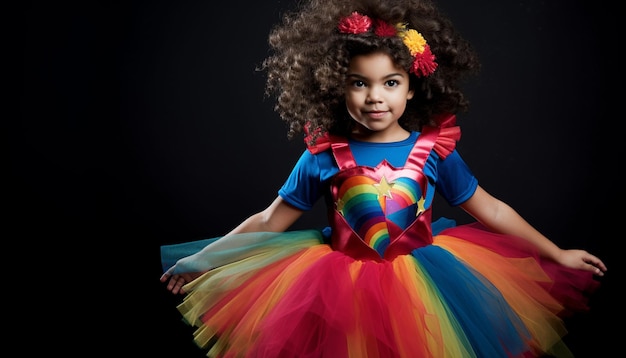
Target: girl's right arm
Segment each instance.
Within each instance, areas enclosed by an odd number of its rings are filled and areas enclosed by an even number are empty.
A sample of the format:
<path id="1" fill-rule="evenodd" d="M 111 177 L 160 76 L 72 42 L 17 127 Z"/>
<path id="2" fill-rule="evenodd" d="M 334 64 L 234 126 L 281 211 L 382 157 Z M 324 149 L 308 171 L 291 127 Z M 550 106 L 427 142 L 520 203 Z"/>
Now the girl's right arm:
<path id="1" fill-rule="evenodd" d="M 165 282 L 169 281 L 166 288 L 174 294 L 181 293 L 186 293 L 181 289 L 185 284 L 199 276 L 209 269 L 187 270 L 183 269 L 181 273 L 175 273 L 182 267 L 190 267 L 197 266 L 198 259 L 209 253 L 221 250 L 229 250 L 239 246 L 241 244 L 230 238 L 235 234 L 253 232 L 283 232 L 289 228 L 304 212 L 285 202 L 279 195 L 267 208 L 262 211 L 252 215 L 223 237 L 211 243 L 195 254 L 185 257 L 181 259 L 161 276 L 160 281 Z M 214 260 L 211 264 L 212 268 L 223 264 Z M 264 236 L 259 236 L 260 239 Z"/>

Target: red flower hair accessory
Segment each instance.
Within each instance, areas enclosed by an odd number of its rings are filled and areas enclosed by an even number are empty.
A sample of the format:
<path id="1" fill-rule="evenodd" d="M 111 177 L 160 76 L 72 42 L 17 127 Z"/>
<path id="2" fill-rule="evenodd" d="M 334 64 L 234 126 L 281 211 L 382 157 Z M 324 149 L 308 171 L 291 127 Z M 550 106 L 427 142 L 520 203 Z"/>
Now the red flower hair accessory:
<path id="1" fill-rule="evenodd" d="M 374 34 L 380 37 L 386 37 L 397 36 L 401 38 L 414 59 L 409 72 L 413 73 L 418 77 L 424 77 L 428 76 L 434 72 L 438 66 L 428 44 L 422 35 L 414 29 L 409 29 L 406 24 L 400 23 L 394 26 L 379 19 L 373 20 L 368 15 L 363 15 L 355 11 L 348 16 L 341 18 L 338 25 L 338 29 L 341 33 L 350 34 L 358 34 L 365 33 L 373 29 Z"/>
<path id="2" fill-rule="evenodd" d="M 374 32 L 377 36 L 382 37 L 388 37 L 397 36 L 398 32 L 397 28 L 390 24 L 386 22 L 379 19 L 378 18 L 375 22 L 376 24 Z"/>
<path id="3" fill-rule="evenodd" d="M 367 32 L 372 26 L 372 21 L 370 17 L 362 15 L 357 12 L 353 12 L 352 14 L 348 16 L 341 19 L 338 26 L 339 31 L 343 33 L 356 34 Z"/>

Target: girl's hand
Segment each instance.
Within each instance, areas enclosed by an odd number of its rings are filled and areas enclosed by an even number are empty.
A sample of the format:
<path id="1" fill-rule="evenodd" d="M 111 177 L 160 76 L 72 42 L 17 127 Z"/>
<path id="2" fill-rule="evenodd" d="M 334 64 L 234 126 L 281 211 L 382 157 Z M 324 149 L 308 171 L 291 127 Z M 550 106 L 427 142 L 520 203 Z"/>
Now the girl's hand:
<path id="1" fill-rule="evenodd" d="M 598 276 L 604 276 L 604 272 L 606 272 L 607 268 L 603 262 L 597 257 L 584 250 L 574 249 L 570 249 L 568 250 L 562 250 L 556 261 L 562 265 L 571 268 L 589 271 Z"/>
<path id="2" fill-rule="evenodd" d="M 166 288 L 174 294 L 182 294 L 186 293 L 182 288 L 187 283 L 202 275 L 207 269 L 198 267 L 199 260 L 195 259 L 195 254 L 179 259 L 175 265 L 171 267 L 161 276 L 160 281 L 164 283 L 169 281 Z"/>
<path id="3" fill-rule="evenodd" d="M 169 280 L 166 288 L 174 294 L 182 294 L 186 293 L 183 288 L 185 284 L 193 280 L 203 274 L 203 272 L 189 272 L 177 274 L 172 275 L 169 270 L 161 276 L 160 281 L 164 283 Z"/>

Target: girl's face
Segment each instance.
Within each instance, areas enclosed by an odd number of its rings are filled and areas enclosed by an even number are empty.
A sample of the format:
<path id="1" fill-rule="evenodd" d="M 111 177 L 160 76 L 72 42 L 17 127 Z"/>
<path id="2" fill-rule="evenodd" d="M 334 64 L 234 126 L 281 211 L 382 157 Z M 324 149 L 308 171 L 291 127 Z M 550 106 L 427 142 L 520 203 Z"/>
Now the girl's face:
<path id="1" fill-rule="evenodd" d="M 356 129 L 352 134 L 355 139 L 367 141 L 378 141 L 382 142 L 399 141 L 407 138 L 408 132 L 399 125 L 398 120 L 405 111 L 407 101 L 413 97 L 414 92 L 409 89 L 409 74 L 404 70 L 396 66 L 387 54 L 380 52 L 370 54 L 355 56 L 350 63 L 345 86 L 346 103 L 349 114 L 357 123 Z"/>

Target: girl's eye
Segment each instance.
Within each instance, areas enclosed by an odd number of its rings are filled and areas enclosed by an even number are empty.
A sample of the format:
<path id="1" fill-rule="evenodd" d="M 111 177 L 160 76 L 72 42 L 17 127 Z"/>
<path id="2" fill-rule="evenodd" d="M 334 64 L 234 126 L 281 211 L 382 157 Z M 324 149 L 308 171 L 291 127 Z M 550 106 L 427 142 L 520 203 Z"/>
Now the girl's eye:
<path id="1" fill-rule="evenodd" d="M 398 81 L 396 80 L 388 80 L 387 82 L 387 86 L 392 87 L 394 87 L 398 85 Z"/>
<path id="2" fill-rule="evenodd" d="M 360 80 L 357 80 L 353 82 L 353 86 L 358 87 L 363 87 L 365 86 L 365 82 L 364 82 Z"/>

